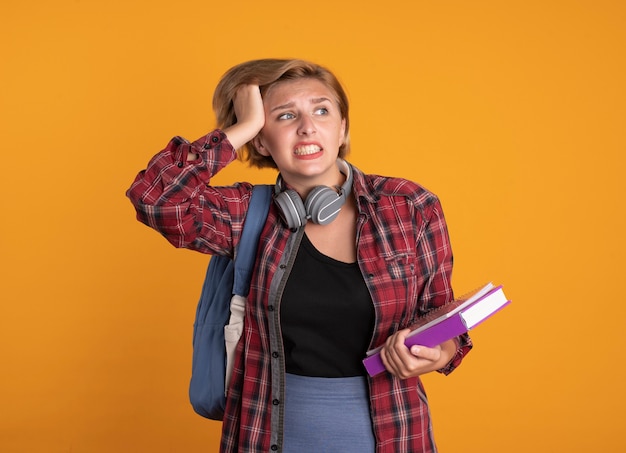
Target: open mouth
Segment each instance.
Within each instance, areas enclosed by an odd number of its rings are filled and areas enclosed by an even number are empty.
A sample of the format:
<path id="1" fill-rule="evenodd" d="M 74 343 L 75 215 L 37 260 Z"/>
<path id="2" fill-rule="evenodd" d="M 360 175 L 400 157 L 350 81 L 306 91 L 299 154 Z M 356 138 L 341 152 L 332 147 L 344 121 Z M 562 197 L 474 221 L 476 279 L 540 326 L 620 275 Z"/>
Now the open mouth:
<path id="1" fill-rule="evenodd" d="M 320 151 L 321 151 L 321 147 L 317 145 L 314 145 L 310 144 L 312 145 L 307 145 L 301 146 L 295 149 L 294 152 L 297 155 L 302 156 L 314 154 Z"/>

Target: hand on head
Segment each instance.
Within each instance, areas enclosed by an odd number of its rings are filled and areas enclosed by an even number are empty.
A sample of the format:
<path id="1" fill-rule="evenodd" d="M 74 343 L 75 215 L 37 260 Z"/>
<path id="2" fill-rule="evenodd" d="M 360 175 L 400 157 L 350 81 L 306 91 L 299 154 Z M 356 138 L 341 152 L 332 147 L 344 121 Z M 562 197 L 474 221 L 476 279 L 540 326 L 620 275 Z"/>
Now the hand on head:
<path id="1" fill-rule="evenodd" d="M 262 98 L 260 92 L 259 86 L 252 84 L 242 85 L 238 88 L 233 100 L 233 105 L 237 119 L 236 123 L 229 127 L 224 131 L 235 150 L 240 148 L 255 137 L 263 127 L 265 123 L 265 115 Z"/>

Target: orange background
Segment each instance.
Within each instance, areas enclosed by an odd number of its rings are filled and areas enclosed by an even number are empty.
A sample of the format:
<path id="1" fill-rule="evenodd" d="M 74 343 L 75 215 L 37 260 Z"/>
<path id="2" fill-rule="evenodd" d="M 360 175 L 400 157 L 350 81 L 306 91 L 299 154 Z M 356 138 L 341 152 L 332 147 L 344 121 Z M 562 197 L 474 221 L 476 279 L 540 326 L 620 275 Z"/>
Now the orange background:
<path id="1" fill-rule="evenodd" d="M 425 377 L 441 453 L 626 451 L 624 365 L 626 310 L 622 293 L 625 220 L 623 196 L 626 108 L 626 7 L 622 1 L 477 1 L 316 2 L 89 0 L 4 1 L 0 11 L 0 128 L 3 157 L 2 172 L 0 359 L 0 452 L 215 452 L 221 427 L 194 414 L 187 400 L 193 316 L 208 257 L 171 248 L 160 236 L 135 221 L 133 209 L 123 194 L 137 172 L 174 135 L 196 138 L 214 127 L 210 98 L 219 76 L 235 63 L 259 57 L 302 57 L 330 66 L 346 85 L 352 102 L 352 162 L 365 171 L 410 178 L 438 193 L 444 204 L 456 258 L 454 285 L 458 294 L 489 280 L 503 284 L 514 304 L 474 331 L 475 349 L 453 375 Z M 274 174 L 233 164 L 214 181 L 273 182 Z"/>

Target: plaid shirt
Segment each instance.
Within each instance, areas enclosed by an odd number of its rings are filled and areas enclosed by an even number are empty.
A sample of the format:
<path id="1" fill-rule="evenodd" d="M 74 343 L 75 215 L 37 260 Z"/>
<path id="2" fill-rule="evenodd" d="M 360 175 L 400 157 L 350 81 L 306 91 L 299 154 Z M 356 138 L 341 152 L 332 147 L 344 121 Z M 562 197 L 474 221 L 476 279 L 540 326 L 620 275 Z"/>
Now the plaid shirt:
<path id="1" fill-rule="evenodd" d="M 419 316 L 451 300 L 454 296 L 450 284 L 452 255 L 445 221 L 438 198 L 420 186 L 404 179 L 367 175 L 354 168 L 353 191 L 356 197 L 359 211 L 357 230 L 357 260 L 375 306 L 376 320 L 370 347 L 380 346 L 389 335 L 414 323 Z M 284 389 L 284 363 L 279 317 L 281 295 L 304 230 L 290 231 L 280 221 L 276 206 L 272 204 L 260 241 L 258 258 L 246 309 L 244 334 L 238 346 L 235 367 L 228 394 L 221 448 L 223 452 L 264 452 L 281 451 Z M 217 130 L 191 144 L 180 137 L 173 138 L 165 149 L 152 158 L 146 170 L 139 173 L 127 194 L 135 206 L 139 220 L 158 231 L 173 245 L 212 254 L 232 255 L 239 239 L 252 188 L 247 182 L 227 187 L 208 187 L 211 177 L 237 157 L 235 151 L 221 131 Z M 378 453 L 436 452 L 426 396 L 420 378 L 399 380 L 387 372 L 369 379 L 371 412 Z M 468 335 L 456 338 L 457 352 L 451 362 L 439 372 L 447 374 L 457 367 L 472 346 Z M 188 151 L 199 154 L 198 160 L 186 162 Z"/>

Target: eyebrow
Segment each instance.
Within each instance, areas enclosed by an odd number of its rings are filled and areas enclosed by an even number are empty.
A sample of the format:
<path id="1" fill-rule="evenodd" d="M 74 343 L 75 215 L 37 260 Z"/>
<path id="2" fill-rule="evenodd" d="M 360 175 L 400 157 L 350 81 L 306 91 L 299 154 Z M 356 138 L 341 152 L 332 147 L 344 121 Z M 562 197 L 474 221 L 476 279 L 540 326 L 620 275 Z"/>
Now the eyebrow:
<path id="1" fill-rule="evenodd" d="M 294 106 L 294 102 L 289 102 L 285 104 L 284 104 L 274 107 L 270 110 L 270 113 L 275 111 L 278 110 L 290 108 Z M 325 97 L 319 97 L 321 98 L 316 98 L 310 99 L 310 103 L 312 104 L 316 104 L 321 103 L 326 101 L 331 102 L 333 102 L 331 100 Z"/>

